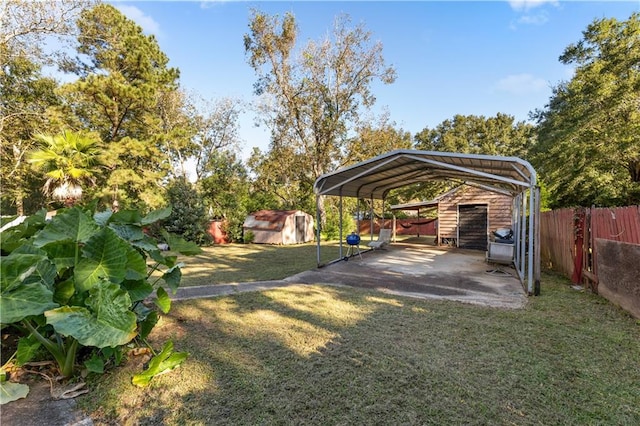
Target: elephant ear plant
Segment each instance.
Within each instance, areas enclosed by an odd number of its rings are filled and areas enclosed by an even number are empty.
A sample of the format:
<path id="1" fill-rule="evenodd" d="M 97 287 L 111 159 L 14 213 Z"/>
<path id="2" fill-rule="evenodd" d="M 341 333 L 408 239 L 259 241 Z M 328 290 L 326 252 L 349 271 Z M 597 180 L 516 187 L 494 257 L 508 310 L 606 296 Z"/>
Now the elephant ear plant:
<path id="1" fill-rule="evenodd" d="M 22 333 L 14 359 L 19 365 L 30 361 L 42 346 L 54 357 L 61 375 L 68 378 L 75 375 L 79 353 L 87 360 L 83 364 L 90 372 L 102 372 L 106 362 L 120 362 L 124 346 L 147 345 L 145 340 L 159 319 L 159 311 L 166 314 L 170 308 L 169 291 L 175 293 L 181 281 L 181 265 L 175 255 L 166 255 L 158 249 L 158 241 L 144 233 L 144 228 L 169 216 L 171 208 L 154 211 L 143 217 L 138 211 L 96 212 L 76 207 L 62 210 L 47 223 L 43 211 L 1 232 L 0 319 L 2 328 L 13 327 L 16 333 Z M 133 384 L 144 385 L 155 375 L 168 371 L 181 363 L 188 354 L 173 352 L 172 342 L 168 342 L 149 364 L 149 369 L 133 378 Z M 192 255 L 200 252 L 200 247 L 164 231 L 163 236 L 174 254 Z M 21 396 L 25 388 L 5 381 L 4 368 L 0 377 L 3 403 Z"/>

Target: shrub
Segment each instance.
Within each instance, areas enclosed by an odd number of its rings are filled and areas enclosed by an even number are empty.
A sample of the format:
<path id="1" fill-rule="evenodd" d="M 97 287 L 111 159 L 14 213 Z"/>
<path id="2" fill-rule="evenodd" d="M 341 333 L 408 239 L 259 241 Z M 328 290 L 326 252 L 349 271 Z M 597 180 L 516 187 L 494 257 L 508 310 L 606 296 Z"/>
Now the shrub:
<path id="1" fill-rule="evenodd" d="M 171 304 L 168 291 L 175 292 L 180 285 L 182 264 L 177 262 L 177 256 L 163 256 L 155 240 L 144 233 L 142 228 L 170 216 L 170 209 L 154 211 L 143 217 L 136 211 L 125 210 L 115 213 L 110 211 L 92 212 L 75 207 L 61 210 L 50 222 L 45 221 L 45 211 L 27 218 L 24 222 L 1 232 L 0 322 L 2 327 L 10 327 L 21 336 L 16 355 L 17 364 L 28 362 L 42 345 L 52 356 L 62 376 L 69 377 L 76 373 L 77 356 L 81 347 L 92 348 L 92 356 L 85 364 L 89 371 L 100 372 L 107 361 L 120 361 L 123 347 L 128 344 L 143 344 L 158 320 L 159 312 L 168 313 Z M 183 360 L 186 354 L 173 353 L 169 344 L 161 354 L 163 359 L 150 364 L 157 369 L 133 380 L 139 385 L 160 371 L 172 368 Z M 196 245 L 164 231 L 163 236 L 169 243 L 173 251 L 188 255 L 201 252 Z"/>
<path id="2" fill-rule="evenodd" d="M 169 201 L 172 207 L 172 211 L 168 218 L 164 220 L 163 224 L 167 231 L 180 235 L 184 240 L 195 242 L 196 244 L 203 245 L 211 243 L 212 239 L 208 232 L 208 218 L 204 204 L 199 194 L 194 186 L 184 178 L 182 177 L 174 180 L 168 189 L 168 195 Z"/>
<path id="3" fill-rule="evenodd" d="M 243 241 L 245 244 L 249 244 L 253 243 L 255 238 L 255 234 L 250 230 L 246 230 L 248 231 L 245 231 L 243 237 Z"/>

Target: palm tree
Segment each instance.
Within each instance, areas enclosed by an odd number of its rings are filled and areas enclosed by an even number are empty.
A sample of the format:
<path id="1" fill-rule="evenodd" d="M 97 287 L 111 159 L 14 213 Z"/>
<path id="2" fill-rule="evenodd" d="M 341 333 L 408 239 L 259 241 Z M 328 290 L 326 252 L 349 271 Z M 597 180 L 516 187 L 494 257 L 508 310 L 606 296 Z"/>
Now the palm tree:
<path id="1" fill-rule="evenodd" d="M 68 206 L 75 204 L 82 196 L 84 184 L 95 184 L 93 177 L 100 162 L 100 139 L 93 135 L 81 132 L 75 132 L 66 130 L 57 135 L 37 134 L 35 138 L 40 147 L 30 153 L 28 160 L 35 168 L 44 172 L 47 178 L 43 188 L 43 192 L 54 199 L 62 201 Z"/>

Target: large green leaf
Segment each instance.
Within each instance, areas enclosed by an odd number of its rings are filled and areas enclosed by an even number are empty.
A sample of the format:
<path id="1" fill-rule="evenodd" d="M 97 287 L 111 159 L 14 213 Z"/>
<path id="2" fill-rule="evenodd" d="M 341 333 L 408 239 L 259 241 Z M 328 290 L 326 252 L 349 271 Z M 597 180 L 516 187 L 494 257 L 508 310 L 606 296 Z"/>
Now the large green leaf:
<path id="1" fill-rule="evenodd" d="M 142 280 L 134 281 L 125 280 L 121 285 L 126 289 L 129 294 L 132 302 L 143 300 L 153 293 L 153 287 L 146 280 Z"/>
<path id="2" fill-rule="evenodd" d="M 14 401 L 18 399 L 24 398 L 28 395 L 29 391 L 29 387 L 24 384 L 2 381 L 4 382 L 0 382 L 0 405 L 3 404 Z"/>
<path id="3" fill-rule="evenodd" d="M 41 342 L 33 335 L 28 335 L 30 336 L 20 338 L 18 344 L 16 355 L 16 360 L 19 365 L 23 365 L 33 359 L 41 346 Z"/>
<path id="4" fill-rule="evenodd" d="M 188 353 L 180 352 L 173 353 L 173 343 L 169 341 L 165 343 L 165 344 L 161 353 L 151 359 L 148 368 L 142 373 L 133 376 L 132 382 L 134 385 L 142 387 L 147 386 L 155 376 L 169 372 L 177 367 L 188 357 Z"/>
<path id="5" fill-rule="evenodd" d="M 59 306 L 52 301 L 53 294 L 52 289 L 55 273 L 55 268 L 45 256 L 35 254 L 13 253 L 11 255 L 4 257 L 0 263 L 1 274 L 0 279 L 0 324 L 7 324 L 13 323 L 32 315 L 38 315 L 47 310 Z"/>
<path id="6" fill-rule="evenodd" d="M 163 230 L 162 235 L 172 251 L 178 252 L 184 255 L 193 255 L 202 253 L 202 250 L 196 243 L 187 241 L 180 237 L 174 234 L 169 233 Z"/>
<path id="7" fill-rule="evenodd" d="M 15 259 L 20 255 L 28 255 L 36 269 L 27 277 L 22 282 L 22 284 L 28 284 L 34 282 L 40 282 L 45 284 L 49 287 L 52 287 L 57 275 L 56 268 L 47 257 L 47 253 L 44 251 L 29 244 L 24 244 L 13 252 L 6 259 L 11 260 Z M 8 277 L 12 276 L 9 272 Z"/>
<path id="8" fill-rule="evenodd" d="M 163 279 L 169 286 L 173 294 L 175 294 L 180 284 L 181 279 L 182 275 L 182 272 L 180 268 L 185 265 L 183 263 L 179 263 L 179 264 L 173 267 L 166 271 L 163 275 Z"/>
<path id="9" fill-rule="evenodd" d="M 77 291 L 83 291 L 88 290 L 103 279 L 106 279 L 114 283 L 120 283 L 126 277 L 127 254 L 130 249 L 130 245 L 117 236 L 114 231 L 108 228 L 104 228 L 88 240 L 83 249 L 83 257 L 76 266 L 74 272 Z"/>
<path id="10" fill-rule="evenodd" d="M 159 287 L 156 291 L 157 300 L 156 298 L 155 303 L 161 310 L 165 314 L 169 312 L 171 305 L 171 301 L 166 291 L 163 287 Z"/>
<path id="11" fill-rule="evenodd" d="M 45 218 L 46 214 L 46 210 L 42 210 L 37 213 L 28 217 L 21 224 L 6 229 L 0 233 L 0 245 L 3 252 L 10 253 L 23 244 L 33 235 L 38 231 L 43 228 L 46 224 Z"/>
<path id="12" fill-rule="evenodd" d="M 143 239 L 141 240 L 135 240 L 131 242 L 132 245 L 143 250 L 147 252 L 155 251 L 159 251 L 159 250 L 157 246 L 157 241 L 156 241 L 152 238 L 145 235 Z"/>
<path id="13" fill-rule="evenodd" d="M 0 297 L 0 324 L 9 324 L 17 322 L 31 315 L 39 315 L 51 308 L 59 306 L 52 301 L 53 292 L 42 284 L 36 283 L 32 283 L 17 288 L 12 291 L 2 293 Z"/>
<path id="14" fill-rule="evenodd" d="M 99 225 L 102 226 L 106 226 L 110 219 L 113 214 L 113 211 L 109 210 L 104 210 L 106 211 L 98 212 L 94 213 L 93 217 L 95 222 Z"/>
<path id="15" fill-rule="evenodd" d="M 140 226 L 138 225 L 113 223 L 108 226 L 115 231 L 118 236 L 127 241 L 137 241 L 142 240 L 145 236 Z"/>
<path id="16" fill-rule="evenodd" d="M 66 305 L 71 303 L 69 303 L 75 292 L 75 284 L 73 279 L 68 279 L 64 281 L 57 282 L 55 286 L 53 300 L 57 303 L 61 305 Z"/>
<path id="17" fill-rule="evenodd" d="M 146 279 L 147 275 L 147 267 L 146 262 L 143 256 L 135 249 L 128 245 L 127 250 L 126 275 L 126 279 L 131 280 L 137 280 Z"/>
<path id="18" fill-rule="evenodd" d="M 77 242 L 71 241 L 60 241 L 48 244 L 43 248 L 54 263 L 58 272 L 59 273 L 71 267 L 75 266 L 76 258 L 80 249 Z"/>
<path id="19" fill-rule="evenodd" d="M 34 246 L 41 247 L 51 243 L 68 240 L 66 241 L 84 242 L 88 241 L 91 236 L 101 228 L 88 216 L 78 208 L 73 208 L 62 212 L 53 217 L 50 223 L 35 236 Z"/>
<path id="20" fill-rule="evenodd" d="M 148 225 L 156 222 L 160 220 L 168 218 L 171 214 L 172 208 L 168 207 L 163 209 L 155 210 L 151 212 L 141 220 L 141 225 Z"/>
<path id="21" fill-rule="evenodd" d="M 143 321 L 139 323 L 139 334 L 141 339 L 146 339 L 155 326 L 159 320 L 159 314 L 155 311 L 150 311 L 149 313 Z"/>
<path id="22" fill-rule="evenodd" d="M 116 223 L 137 224 L 141 224 L 142 220 L 142 216 L 140 214 L 137 210 L 120 210 L 112 215 L 110 219 L 109 218 L 109 223 Z"/>
<path id="23" fill-rule="evenodd" d="M 89 291 L 90 295 L 86 301 L 88 309 L 80 307 L 63 307 L 45 312 L 47 323 L 52 325 L 57 332 L 65 336 L 73 336 L 81 345 L 101 348 L 118 346 L 126 344 L 136 336 L 136 315 L 130 311 L 131 303 L 128 293 L 118 285 L 104 281 L 100 281 Z"/>

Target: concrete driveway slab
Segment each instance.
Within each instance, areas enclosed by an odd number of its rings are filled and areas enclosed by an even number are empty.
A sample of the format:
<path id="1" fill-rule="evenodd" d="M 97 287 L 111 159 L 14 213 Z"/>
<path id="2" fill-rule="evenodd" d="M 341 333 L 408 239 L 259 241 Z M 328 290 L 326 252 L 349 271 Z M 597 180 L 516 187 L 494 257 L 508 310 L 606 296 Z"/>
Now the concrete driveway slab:
<path id="1" fill-rule="evenodd" d="M 485 252 L 479 251 L 437 247 L 423 244 L 395 243 L 381 250 L 370 251 L 363 253 L 362 260 L 357 256 L 287 278 L 287 282 L 294 283 L 342 285 L 374 289 L 388 293 L 415 297 L 454 300 L 467 303 L 506 308 L 522 308 L 526 303 L 527 297 L 514 268 L 504 265 L 488 264 L 485 259 Z"/>

